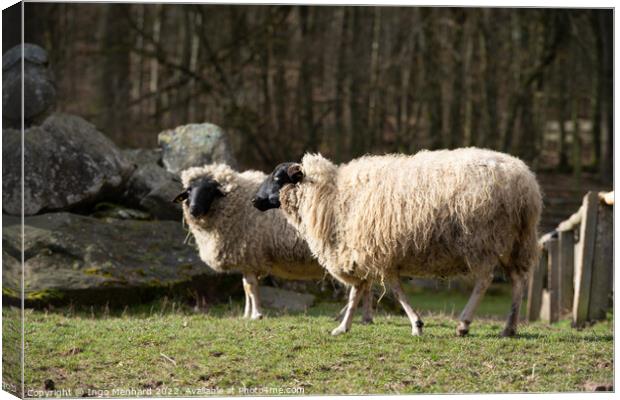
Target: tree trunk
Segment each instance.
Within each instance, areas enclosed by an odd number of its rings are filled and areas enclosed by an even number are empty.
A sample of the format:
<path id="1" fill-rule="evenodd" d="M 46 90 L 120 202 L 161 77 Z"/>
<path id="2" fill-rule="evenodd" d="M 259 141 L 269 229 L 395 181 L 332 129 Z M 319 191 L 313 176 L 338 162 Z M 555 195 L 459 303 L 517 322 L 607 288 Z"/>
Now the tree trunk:
<path id="1" fill-rule="evenodd" d="M 557 74 L 559 79 L 559 93 L 558 116 L 559 129 L 558 152 L 558 160 L 557 170 L 560 172 L 568 172 L 569 168 L 569 155 L 566 143 L 566 138 L 567 134 L 565 124 L 569 120 L 568 109 L 568 99 L 567 95 L 568 89 L 567 83 L 568 77 L 566 73 L 568 67 L 564 62 L 559 65 Z"/>
<path id="2" fill-rule="evenodd" d="M 536 123 L 535 112 L 535 95 L 531 87 L 530 87 L 523 97 L 523 101 L 521 109 L 520 122 L 520 129 L 518 134 L 519 144 L 517 152 L 520 157 L 527 162 L 532 162 L 535 158 L 536 145 L 538 138 L 538 127 Z"/>
<path id="3" fill-rule="evenodd" d="M 437 149 L 443 147 L 443 106 L 441 88 L 441 64 L 438 58 L 438 54 L 440 50 L 440 45 L 436 37 L 433 24 L 434 20 L 433 9 L 425 7 L 422 11 L 423 21 L 425 21 L 424 33 L 426 41 L 423 53 L 425 64 L 426 94 L 428 109 L 430 149 Z"/>
<path id="4" fill-rule="evenodd" d="M 130 82 L 127 78 L 130 74 L 130 32 L 126 16 L 131 5 L 110 5 L 105 8 L 105 17 L 106 23 L 100 50 L 104 56 L 100 79 L 102 111 L 99 124 L 107 134 L 119 145 L 127 145 L 131 144 L 125 134 L 128 124 L 130 92 Z"/>
<path id="5" fill-rule="evenodd" d="M 499 121 L 497 108 L 498 96 L 498 68 L 497 64 L 499 47 L 497 34 L 496 15 L 496 10 L 484 9 L 483 22 L 481 22 L 483 41 L 485 73 L 484 76 L 485 106 L 487 114 L 486 124 L 479 142 L 479 146 L 484 147 L 494 147 L 498 145 L 499 133 Z M 497 138 L 494 142 L 491 138 Z"/>
<path id="6" fill-rule="evenodd" d="M 368 125 L 366 109 L 368 94 L 367 85 L 364 89 L 365 67 L 368 63 L 368 58 L 365 51 L 367 48 L 363 40 L 358 40 L 359 36 L 363 33 L 364 22 L 363 15 L 366 9 L 359 7 L 353 7 L 351 14 L 353 33 L 353 48 L 352 57 L 357 67 L 351 67 L 351 78 L 349 81 L 349 102 L 352 132 L 351 133 L 351 156 L 356 157 L 361 155 L 368 150 L 367 145 Z"/>
<path id="7" fill-rule="evenodd" d="M 262 49 L 260 58 L 261 64 L 261 70 L 260 70 L 262 97 L 261 124 L 266 127 L 270 131 L 269 134 L 274 136 L 273 127 L 271 106 L 272 100 L 271 96 L 270 83 L 271 52 L 270 50 L 271 46 L 273 26 L 272 25 L 268 8 L 264 17 L 267 25 L 267 33 L 265 37 L 264 42 L 260 44 Z"/>
<path id="8" fill-rule="evenodd" d="M 381 9 L 378 7 L 373 7 L 372 37 L 370 55 L 370 82 L 368 108 L 368 117 L 369 137 L 370 141 L 368 144 L 369 147 L 374 148 L 376 144 L 381 138 L 381 134 L 378 122 L 380 90 L 379 79 L 379 59 L 380 43 L 381 21 Z"/>
<path id="9" fill-rule="evenodd" d="M 582 163 L 582 148 L 580 130 L 580 126 L 578 116 L 578 112 L 577 99 L 574 95 L 571 106 L 571 117 L 573 128 L 572 138 L 573 144 L 573 172 L 576 182 L 577 187 L 579 188 L 581 183 Z"/>
<path id="10" fill-rule="evenodd" d="M 161 36 L 160 37 L 163 15 L 164 12 L 162 4 L 157 4 L 155 7 L 154 18 L 152 26 L 152 36 L 153 40 L 152 47 L 152 51 L 156 53 L 160 44 Z M 150 74 L 149 89 L 150 93 L 157 93 L 159 88 L 159 60 L 155 57 L 151 59 L 150 68 Z M 154 119 L 156 124 L 158 123 L 158 119 L 160 115 L 161 103 L 161 96 L 154 96 L 152 103 L 152 107 L 150 112 Z"/>
<path id="11" fill-rule="evenodd" d="M 298 88 L 300 92 L 301 108 L 300 106 L 302 132 L 306 134 L 307 139 L 304 151 L 319 151 L 319 145 L 317 133 L 314 125 L 313 82 L 313 74 L 315 66 L 312 62 L 311 49 L 313 24 L 312 20 L 312 16 L 314 8 L 305 6 L 299 6 L 298 8 L 300 23 L 300 28 L 302 47 L 300 54 L 300 84 Z"/>
<path id="12" fill-rule="evenodd" d="M 613 176 L 613 12 L 610 10 L 595 10 L 598 29 L 595 31 L 597 40 L 598 82 L 598 100 L 600 103 L 600 127 L 599 132 L 594 132 L 595 145 L 596 153 L 598 154 L 597 161 L 600 160 L 599 169 L 601 178 L 606 182 L 611 183 Z"/>
<path id="13" fill-rule="evenodd" d="M 348 157 L 344 154 L 345 148 L 345 140 L 350 134 L 348 127 L 345 120 L 345 91 L 347 83 L 348 59 L 348 49 L 351 44 L 349 38 L 349 16 L 350 12 L 348 7 L 341 7 L 341 12 L 342 18 L 340 40 L 336 73 L 336 92 L 334 102 L 335 102 L 336 148 L 335 155 L 336 161 L 340 162 Z"/>
<path id="14" fill-rule="evenodd" d="M 194 13 L 194 22 L 193 29 L 188 33 L 191 38 L 191 43 L 189 65 L 189 69 L 194 73 L 199 74 L 199 65 L 198 61 L 200 56 L 200 40 L 197 31 L 203 29 L 202 22 L 202 14 L 198 13 Z M 188 103 L 188 122 L 199 122 L 197 115 L 198 114 L 196 109 L 197 105 L 195 100 Z M 196 93 L 197 87 L 196 79 L 190 77 L 190 82 L 188 85 L 188 95 Z"/>
<path id="15" fill-rule="evenodd" d="M 450 130 L 448 133 L 448 148 L 454 148 L 462 146 L 463 134 L 462 101 L 464 95 L 464 89 L 465 69 L 466 45 L 464 38 L 464 26 L 466 22 L 466 12 L 462 9 L 453 9 L 455 24 L 454 40 L 453 51 L 455 55 L 452 71 L 453 79 L 450 110 Z"/>

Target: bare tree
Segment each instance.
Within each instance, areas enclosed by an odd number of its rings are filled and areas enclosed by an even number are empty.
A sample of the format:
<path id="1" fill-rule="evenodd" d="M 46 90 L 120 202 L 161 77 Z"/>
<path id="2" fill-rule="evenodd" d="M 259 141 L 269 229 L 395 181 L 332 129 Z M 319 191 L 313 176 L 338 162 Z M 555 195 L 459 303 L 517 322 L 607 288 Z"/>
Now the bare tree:
<path id="1" fill-rule="evenodd" d="M 29 34 L 45 42 L 59 78 L 60 109 L 76 112 L 96 121 L 115 141 L 124 146 L 154 145 L 157 131 L 190 122 L 212 121 L 228 130 L 242 167 L 267 168 L 282 160 L 299 158 L 305 151 L 320 151 L 341 162 L 366 153 L 413 152 L 421 149 L 477 145 L 514 153 L 541 168 L 556 168 L 562 171 L 595 170 L 609 182 L 612 173 L 613 115 L 612 12 L 608 10 L 414 8 L 410 7 L 334 7 L 298 6 L 42 4 L 28 3 L 29 17 L 40 24 Z M 575 119 L 592 121 L 592 139 L 575 144 L 579 149 L 570 149 L 565 123 Z M 546 131 L 555 121 L 561 126 L 558 142 Z M 593 160 L 575 158 L 574 150 L 586 156 L 594 154 Z M 544 159 L 539 155 L 552 150 L 558 157 Z"/>

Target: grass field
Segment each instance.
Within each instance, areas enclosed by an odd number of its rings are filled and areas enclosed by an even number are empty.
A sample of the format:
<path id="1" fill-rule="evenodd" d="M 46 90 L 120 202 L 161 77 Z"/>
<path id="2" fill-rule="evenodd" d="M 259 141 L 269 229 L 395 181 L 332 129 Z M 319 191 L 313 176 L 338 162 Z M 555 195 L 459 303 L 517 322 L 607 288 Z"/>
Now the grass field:
<path id="1" fill-rule="evenodd" d="M 483 318 L 475 320 L 468 338 L 455 338 L 456 316 L 468 297 L 460 292 L 411 293 L 411 302 L 424 313 L 425 331 L 422 337 L 411 337 L 409 323 L 404 315 L 378 311 L 374 325 L 360 325 L 358 315 L 350 333 L 335 338 L 328 332 L 337 324 L 332 320 L 342 304 L 323 302 L 303 313 L 291 314 L 268 310 L 266 318 L 257 322 L 239 319 L 243 304 L 236 302 L 215 306 L 199 314 L 190 307 L 166 301 L 110 312 L 103 308 L 79 310 L 63 308 L 48 312 L 28 310 L 26 314 L 26 395 L 38 396 L 46 386 L 73 396 L 86 395 L 130 396 L 134 395 L 283 394 L 396 393 L 519 392 L 582 391 L 590 383 L 612 384 L 613 378 L 613 323 L 608 320 L 581 331 L 571 329 L 568 320 L 551 326 L 541 323 L 521 325 L 518 338 L 504 339 L 499 337 L 509 300 L 503 291 L 492 292 L 484 300 L 479 313 Z"/>

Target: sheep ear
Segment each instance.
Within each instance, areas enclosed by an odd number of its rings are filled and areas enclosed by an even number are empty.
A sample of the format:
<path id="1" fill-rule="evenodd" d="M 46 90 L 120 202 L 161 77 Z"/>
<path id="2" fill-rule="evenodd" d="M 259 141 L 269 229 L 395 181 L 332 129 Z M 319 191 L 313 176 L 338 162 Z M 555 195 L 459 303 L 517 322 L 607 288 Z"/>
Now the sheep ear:
<path id="1" fill-rule="evenodd" d="M 287 173 L 292 182 L 293 183 L 297 183 L 301 181 L 303 179 L 304 175 L 300 164 L 294 164 L 290 166 L 289 166 L 287 170 Z"/>
<path id="2" fill-rule="evenodd" d="M 180 203 L 186 200 L 189 196 L 189 191 L 187 190 L 185 190 L 174 198 L 173 201 L 175 203 Z"/>

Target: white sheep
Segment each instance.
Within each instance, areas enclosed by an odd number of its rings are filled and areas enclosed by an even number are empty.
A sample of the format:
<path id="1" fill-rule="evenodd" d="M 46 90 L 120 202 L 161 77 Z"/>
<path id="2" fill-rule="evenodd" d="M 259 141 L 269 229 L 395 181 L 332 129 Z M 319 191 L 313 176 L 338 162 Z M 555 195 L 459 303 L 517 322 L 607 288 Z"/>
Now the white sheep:
<path id="1" fill-rule="evenodd" d="M 243 286 L 245 293 L 245 306 L 244 317 L 254 319 L 263 318 L 258 291 L 259 278 L 270 275 L 285 279 L 305 280 L 322 279 L 325 274 L 324 270 L 313 258 L 306 243 L 287 221 L 281 212 L 262 214 L 251 206 L 250 200 L 266 176 L 264 173 L 256 171 L 237 172 L 225 164 L 211 164 L 200 167 L 189 168 L 181 173 L 184 191 L 176 197 L 174 201 L 183 203 L 184 217 L 196 241 L 201 259 L 214 270 L 220 272 L 241 272 L 243 276 Z M 372 322 L 369 293 L 365 298 L 364 321 Z"/>
<path id="2" fill-rule="evenodd" d="M 512 307 L 502 336 L 515 335 L 526 276 L 538 257 L 537 228 L 541 211 L 541 195 L 535 176 L 522 161 L 508 155 L 484 149 L 467 148 L 448 151 L 422 151 L 413 156 L 399 155 L 365 156 L 338 167 L 318 154 L 306 154 L 301 163 L 284 163 L 279 165 L 262 184 L 252 203 L 261 210 L 279 208 L 302 235 L 321 264 L 337 279 L 352 287 L 345 316 L 342 322 L 331 334 L 337 335 L 350 330 L 352 316 L 361 294 L 371 281 L 384 282 L 391 286 L 395 295 L 411 321 L 413 335 L 421 334 L 423 324 L 418 314 L 410 306 L 400 286 L 399 276 L 450 277 L 460 275 L 472 275 L 476 283 L 472 294 L 460 317 L 457 334 L 466 335 L 475 310 L 492 280 L 494 266 L 501 265 L 512 280 Z"/>

